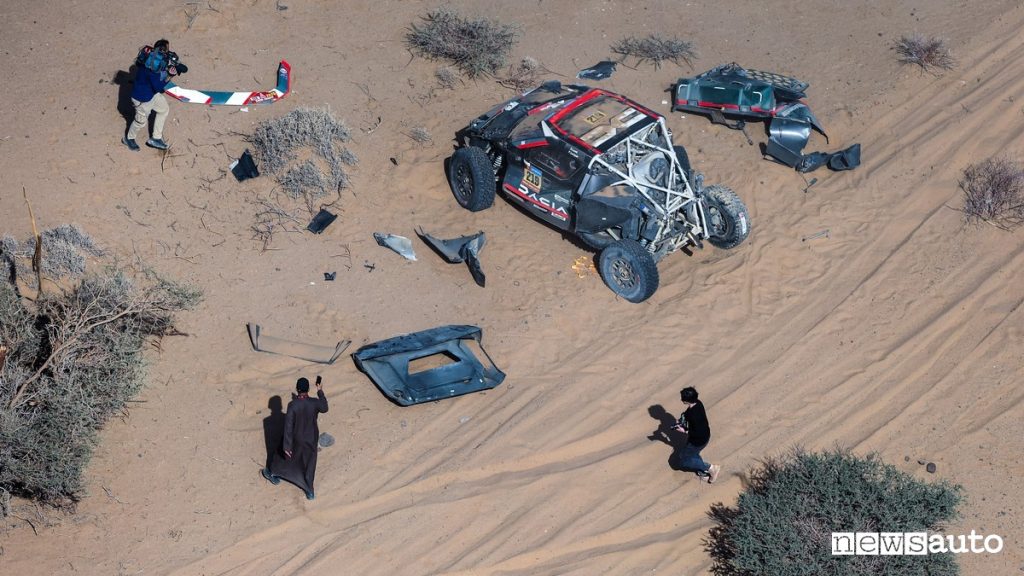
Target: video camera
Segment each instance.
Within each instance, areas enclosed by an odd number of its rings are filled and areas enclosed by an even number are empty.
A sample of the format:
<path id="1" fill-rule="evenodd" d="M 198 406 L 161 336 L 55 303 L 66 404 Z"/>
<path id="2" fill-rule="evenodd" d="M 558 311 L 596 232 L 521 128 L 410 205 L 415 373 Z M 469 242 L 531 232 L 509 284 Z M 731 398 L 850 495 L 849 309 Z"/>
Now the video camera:
<path id="1" fill-rule="evenodd" d="M 169 75 L 172 76 L 183 74 L 187 72 L 188 68 L 185 64 L 180 62 L 179 56 L 174 51 L 167 51 L 167 70 Z"/>

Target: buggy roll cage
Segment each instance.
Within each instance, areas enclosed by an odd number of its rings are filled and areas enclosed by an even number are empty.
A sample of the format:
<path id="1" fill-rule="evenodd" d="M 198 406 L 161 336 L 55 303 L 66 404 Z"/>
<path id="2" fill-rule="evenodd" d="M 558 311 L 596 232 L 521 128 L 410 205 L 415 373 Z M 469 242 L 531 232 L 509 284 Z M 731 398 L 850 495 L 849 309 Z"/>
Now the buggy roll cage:
<path id="1" fill-rule="evenodd" d="M 588 167 L 591 171 L 596 164 L 619 177 L 612 185 L 628 185 L 637 190 L 650 204 L 655 211 L 659 227 L 655 239 L 645 246 L 650 252 L 662 255 L 690 244 L 700 245 L 699 239 L 707 238 L 707 218 L 704 204 L 691 185 L 673 148 L 664 144 L 671 143 L 671 134 L 665 123 L 664 117 L 658 116 L 656 122 L 630 135 L 604 152 L 593 157 Z M 638 168 L 648 170 L 650 165 L 642 161 L 651 155 L 660 152 L 669 160 L 670 165 L 664 185 L 639 172 Z M 679 234 L 672 233 L 676 223 L 687 223 L 691 229 Z M 677 217 L 683 209 L 690 215 L 690 219 Z M 698 176 L 695 183 L 699 186 L 702 176 Z"/>

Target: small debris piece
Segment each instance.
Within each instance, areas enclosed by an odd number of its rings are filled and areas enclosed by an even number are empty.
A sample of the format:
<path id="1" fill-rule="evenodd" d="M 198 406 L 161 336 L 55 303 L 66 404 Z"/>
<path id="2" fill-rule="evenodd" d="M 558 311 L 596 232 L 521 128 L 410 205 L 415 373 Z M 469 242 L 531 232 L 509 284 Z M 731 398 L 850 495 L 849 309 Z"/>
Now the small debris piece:
<path id="1" fill-rule="evenodd" d="M 616 69 L 616 62 L 610 61 L 602 61 L 591 67 L 582 70 L 575 76 L 579 79 L 600 80 L 610 77 Z"/>
<path id="2" fill-rule="evenodd" d="M 329 212 L 325 209 L 321 209 L 317 215 L 313 218 L 307 227 L 307 230 L 316 234 L 319 234 L 337 219 L 337 215 Z"/>
<path id="3" fill-rule="evenodd" d="M 327 281 L 335 281 L 337 272 L 325 272 L 324 275 L 324 280 Z"/>
<path id="4" fill-rule="evenodd" d="M 402 256 L 408 260 L 413 261 L 417 260 L 414 250 L 412 246 L 411 240 L 405 237 L 391 234 L 385 234 L 378 232 L 374 232 L 373 237 L 380 246 L 389 248 Z"/>
<path id="5" fill-rule="evenodd" d="M 936 464 L 931 462 L 929 462 L 926 467 L 927 472 L 930 473 L 934 474 L 936 472 L 937 468 Z"/>
<path id="6" fill-rule="evenodd" d="M 321 447 L 329 447 L 335 444 L 335 438 L 331 435 L 325 432 L 320 434 L 318 442 Z"/>
<path id="7" fill-rule="evenodd" d="M 234 161 L 229 165 L 229 169 L 239 182 L 252 178 L 259 177 L 259 172 L 250 151 L 247 148 L 243 153 L 240 158 Z"/>
<path id="8" fill-rule="evenodd" d="M 575 259 L 571 269 L 576 273 L 578 278 L 583 278 L 588 276 L 597 274 L 597 270 L 592 258 L 588 256 L 580 256 Z"/>

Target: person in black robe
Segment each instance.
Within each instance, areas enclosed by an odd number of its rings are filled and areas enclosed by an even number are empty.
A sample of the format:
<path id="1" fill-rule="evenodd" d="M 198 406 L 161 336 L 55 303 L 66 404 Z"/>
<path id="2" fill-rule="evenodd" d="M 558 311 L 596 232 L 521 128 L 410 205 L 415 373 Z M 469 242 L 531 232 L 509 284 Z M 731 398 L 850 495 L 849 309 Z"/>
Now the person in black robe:
<path id="1" fill-rule="evenodd" d="M 328 412 L 328 403 L 322 388 L 322 379 L 318 375 L 316 379 L 317 399 L 309 398 L 309 381 L 305 378 L 301 378 L 297 381 L 296 388 L 297 393 L 289 404 L 286 413 L 281 449 L 274 454 L 269 466 L 260 470 L 263 477 L 275 485 L 283 479 L 301 488 L 309 500 L 314 499 L 314 480 L 317 457 L 319 434 L 317 419 L 319 414 Z"/>

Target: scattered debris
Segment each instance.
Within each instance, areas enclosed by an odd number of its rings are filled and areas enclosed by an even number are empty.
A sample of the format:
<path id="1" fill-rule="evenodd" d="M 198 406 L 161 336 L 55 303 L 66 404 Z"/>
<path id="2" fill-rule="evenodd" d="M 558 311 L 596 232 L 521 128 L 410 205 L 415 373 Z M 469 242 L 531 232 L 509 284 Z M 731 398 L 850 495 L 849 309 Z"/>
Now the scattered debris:
<path id="1" fill-rule="evenodd" d="M 328 433 L 325 432 L 320 434 L 318 441 L 319 447 L 328 447 L 333 446 L 335 442 L 335 438 Z"/>
<path id="2" fill-rule="evenodd" d="M 830 229 L 826 229 L 821 231 L 802 238 L 801 241 L 804 242 L 815 239 L 824 237 L 825 238 L 830 238 Z"/>
<path id="3" fill-rule="evenodd" d="M 479 254 L 486 242 L 485 234 L 481 231 L 475 234 L 446 240 L 436 238 L 419 229 L 417 233 L 421 239 L 445 259 L 448 263 L 457 263 L 466 262 L 477 286 L 484 287 L 486 279 L 479 260 Z"/>
<path id="4" fill-rule="evenodd" d="M 595 80 L 602 80 L 610 77 L 615 71 L 617 63 L 613 61 L 602 61 L 591 67 L 582 70 L 577 74 L 576 78 L 580 79 Z"/>
<path id="5" fill-rule="evenodd" d="M 307 226 L 307 230 L 315 234 L 319 234 L 337 219 L 337 215 L 330 212 L 325 209 L 321 208 L 319 212 L 311 221 Z"/>
<path id="6" fill-rule="evenodd" d="M 260 325 L 253 323 L 247 323 L 247 331 L 254 350 L 264 352 L 283 355 L 324 364 L 333 364 L 351 343 L 349 340 L 340 341 L 333 347 L 315 345 L 298 342 L 262 335 Z"/>
<path id="7" fill-rule="evenodd" d="M 259 176 L 259 172 L 250 151 L 247 148 L 243 153 L 240 158 L 234 161 L 229 165 L 229 169 L 239 182 Z"/>
<path id="8" fill-rule="evenodd" d="M 363 346 L 352 355 L 358 368 L 368 375 L 383 393 L 399 405 L 407 406 L 493 388 L 505 380 L 505 374 L 497 368 L 481 344 L 482 333 L 480 327 L 468 325 L 449 325 L 414 333 L 402 335 Z M 479 351 L 479 358 L 473 350 Z"/>
<path id="9" fill-rule="evenodd" d="M 836 171 L 852 169 L 860 165 L 860 145 L 856 144 L 844 150 L 833 153 L 814 152 L 806 155 L 802 153 L 814 129 L 828 138 L 819 122 L 804 101 L 809 83 L 770 72 L 745 69 L 735 63 L 718 66 L 694 77 L 679 79 L 674 89 L 673 110 L 684 110 L 710 115 L 712 122 L 737 130 L 743 130 L 749 142 L 753 143 L 745 131 L 745 117 L 769 121 L 769 139 L 763 151 L 766 155 L 801 172 L 808 172 L 826 165 Z M 742 117 L 731 124 L 726 120 L 725 115 Z"/>
<path id="10" fill-rule="evenodd" d="M 572 270 L 576 273 L 578 278 L 582 278 L 593 275 L 599 275 L 592 257 L 584 255 L 576 258 L 572 266 Z"/>
<path id="11" fill-rule="evenodd" d="M 324 275 L 324 280 L 327 281 L 334 281 L 336 278 L 337 272 L 325 272 Z"/>
<path id="12" fill-rule="evenodd" d="M 385 234 L 378 232 L 374 232 L 373 237 L 380 246 L 389 248 L 410 261 L 416 261 L 417 259 L 410 239 L 405 237 L 391 234 Z"/>
<path id="13" fill-rule="evenodd" d="M 376 265 L 373 263 L 368 262 L 370 261 L 364 261 L 364 262 L 363 266 L 370 272 L 374 271 L 376 269 Z"/>

